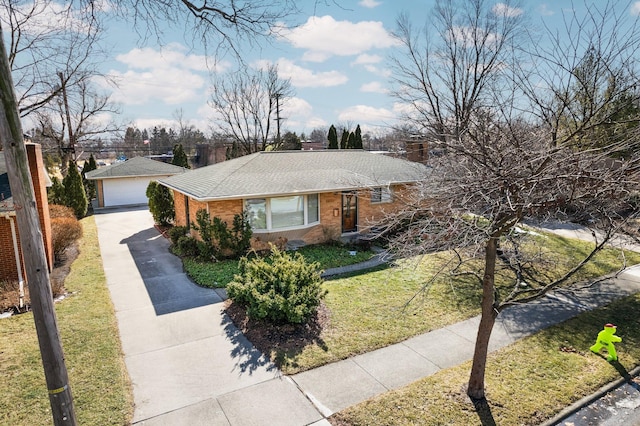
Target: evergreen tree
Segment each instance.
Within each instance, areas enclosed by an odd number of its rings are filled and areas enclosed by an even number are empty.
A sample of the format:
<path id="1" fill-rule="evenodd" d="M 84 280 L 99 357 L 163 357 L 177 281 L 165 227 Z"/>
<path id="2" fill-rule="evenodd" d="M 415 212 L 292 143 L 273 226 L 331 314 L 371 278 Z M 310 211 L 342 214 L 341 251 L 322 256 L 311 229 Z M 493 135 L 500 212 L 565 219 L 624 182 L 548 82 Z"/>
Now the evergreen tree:
<path id="1" fill-rule="evenodd" d="M 346 149 L 348 148 L 348 144 L 349 134 L 346 129 L 343 129 L 343 131 L 340 143 L 340 149 Z"/>
<path id="2" fill-rule="evenodd" d="M 332 124 L 329 130 L 327 138 L 328 140 L 328 149 L 338 149 L 337 130 Z"/>
<path id="3" fill-rule="evenodd" d="M 354 149 L 363 149 L 363 142 L 361 130 L 360 125 L 358 124 L 355 131 L 355 140 Z"/>
<path id="4" fill-rule="evenodd" d="M 56 175 L 51 178 L 52 182 L 52 186 L 47 190 L 48 194 L 48 200 L 49 204 L 65 205 L 65 200 L 64 187 Z"/>
<path id="5" fill-rule="evenodd" d="M 347 148 L 348 149 L 356 149 L 356 138 L 354 133 L 352 132 L 350 132 L 348 137 Z"/>
<path id="6" fill-rule="evenodd" d="M 188 159 L 186 154 L 181 144 L 176 144 L 173 148 L 173 157 L 172 164 L 183 167 L 189 169 L 190 167 L 188 163 Z"/>
<path id="7" fill-rule="evenodd" d="M 88 200 L 93 200 L 96 196 L 96 186 L 95 181 L 86 179 L 86 173 L 93 170 L 97 170 L 97 164 L 92 153 L 89 158 L 85 163 L 82 170 L 82 177 L 85 188 L 86 195 Z"/>
<path id="8" fill-rule="evenodd" d="M 156 223 L 163 226 L 167 226 L 173 222 L 175 218 L 175 211 L 173 197 L 171 192 L 168 188 L 152 180 L 145 191 L 149 201 L 149 209 Z"/>
<path id="9" fill-rule="evenodd" d="M 85 216 L 88 208 L 88 202 L 83 183 L 82 178 L 74 161 L 70 160 L 68 164 L 68 170 L 67 174 L 64 178 L 62 184 L 64 188 L 64 205 L 73 209 L 76 216 L 79 219 Z"/>
<path id="10" fill-rule="evenodd" d="M 297 136 L 295 132 L 288 132 L 283 136 L 283 140 L 282 149 L 285 150 L 301 150 L 302 146 L 301 139 Z"/>

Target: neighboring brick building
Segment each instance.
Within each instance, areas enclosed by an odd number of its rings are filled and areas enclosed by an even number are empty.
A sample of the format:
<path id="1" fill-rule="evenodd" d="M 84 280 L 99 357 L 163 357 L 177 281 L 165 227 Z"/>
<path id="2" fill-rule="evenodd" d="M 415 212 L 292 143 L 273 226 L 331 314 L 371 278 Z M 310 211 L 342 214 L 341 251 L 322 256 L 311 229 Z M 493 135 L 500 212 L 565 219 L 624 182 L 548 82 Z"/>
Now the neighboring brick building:
<path id="1" fill-rule="evenodd" d="M 260 152 L 187 172 L 157 181 L 173 190 L 177 226 L 195 222 L 196 212 L 200 209 L 206 209 L 211 217 L 218 217 L 230 224 L 235 214 L 247 211 L 254 235 L 264 241 L 274 241 L 282 237 L 311 244 L 344 237 L 351 237 L 367 231 L 369 226 L 383 216 L 404 206 L 403 199 L 408 187 L 425 177 L 428 168 L 422 164 L 359 150 L 316 150 L 310 151 L 286 151 Z"/>
<path id="2" fill-rule="evenodd" d="M 8 180 L 4 152 L 0 151 L 0 280 L 9 281 L 18 281 L 24 278 L 24 260 L 21 253 L 15 208 Z M 34 192 L 42 231 L 45 250 L 50 272 L 53 266 L 52 234 L 46 188 L 50 182 L 43 163 L 41 145 L 28 143 L 26 147 L 30 172 L 34 188 Z M 19 263 L 16 259 L 16 251 L 18 252 Z"/>

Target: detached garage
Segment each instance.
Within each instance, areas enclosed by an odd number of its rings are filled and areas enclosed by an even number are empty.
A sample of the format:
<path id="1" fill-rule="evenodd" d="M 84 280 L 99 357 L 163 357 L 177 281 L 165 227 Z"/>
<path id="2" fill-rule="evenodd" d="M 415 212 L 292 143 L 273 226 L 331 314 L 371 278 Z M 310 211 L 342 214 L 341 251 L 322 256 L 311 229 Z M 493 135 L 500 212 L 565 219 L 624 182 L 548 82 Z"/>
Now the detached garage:
<path id="1" fill-rule="evenodd" d="M 98 208 L 106 207 L 140 205 L 149 204 L 146 195 L 146 189 L 150 182 L 184 172 L 185 168 L 141 157 L 135 157 L 124 162 L 104 167 L 86 173 L 86 179 L 96 181 Z"/>

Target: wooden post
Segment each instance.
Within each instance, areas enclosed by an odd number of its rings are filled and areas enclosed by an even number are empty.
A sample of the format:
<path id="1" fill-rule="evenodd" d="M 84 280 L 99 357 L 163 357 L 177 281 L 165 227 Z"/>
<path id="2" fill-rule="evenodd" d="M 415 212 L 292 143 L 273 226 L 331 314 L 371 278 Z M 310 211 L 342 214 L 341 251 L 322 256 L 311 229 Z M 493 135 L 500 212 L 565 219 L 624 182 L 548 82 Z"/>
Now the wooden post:
<path id="1" fill-rule="evenodd" d="M 31 177 L 29 172 L 27 156 L 7 54 L 0 26 L 0 139 L 3 145 L 9 181 L 16 213 L 16 217 L 30 295 L 31 303 L 45 375 L 53 418 L 55 425 L 76 425 L 74 406 L 58 330 L 49 278 L 49 273 Z"/>

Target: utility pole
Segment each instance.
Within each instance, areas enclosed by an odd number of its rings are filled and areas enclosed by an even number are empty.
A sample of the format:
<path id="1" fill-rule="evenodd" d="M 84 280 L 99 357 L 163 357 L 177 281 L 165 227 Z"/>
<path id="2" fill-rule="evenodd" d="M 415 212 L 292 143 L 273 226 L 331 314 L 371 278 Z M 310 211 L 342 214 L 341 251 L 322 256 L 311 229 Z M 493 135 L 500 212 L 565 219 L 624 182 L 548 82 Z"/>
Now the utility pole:
<path id="1" fill-rule="evenodd" d="M 276 111 L 277 133 L 277 141 L 276 145 L 278 146 L 278 149 L 280 149 L 281 140 L 280 127 L 280 121 L 284 119 L 283 117 L 280 117 L 281 110 L 280 109 L 279 100 L 282 95 L 282 93 L 276 93 L 272 96 L 274 96 L 276 100 Z"/>
<path id="2" fill-rule="evenodd" d="M 74 130 L 72 127 L 71 117 L 69 107 L 66 86 L 66 81 L 62 72 L 56 72 L 60 80 L 61 87 L 61 91 L 63 99 L 62 105 L 64 108 L 64 114 L 66 119 L 69 143 L 67 147 L 62 147 L 62 169 L 63 171 L 67 170 L 68 163 L 70 158 L 73 158 L 75 163 L 75 141 Z"/>
<path id="3" fill-rule="evenodd" d="M 58 330 L 49 277 L 49 273 L 31 177 L 29 172 L 27 156 L 7 54 L 0 25 L 0 139 L 3 145 L 8 176 L 14 202 L 20 240 L 25 266 L 33 314 L 46 380 L 54 424 L 58 426 L 67 425 L 75 426 L 77 424 L 64 356 Z"/>

